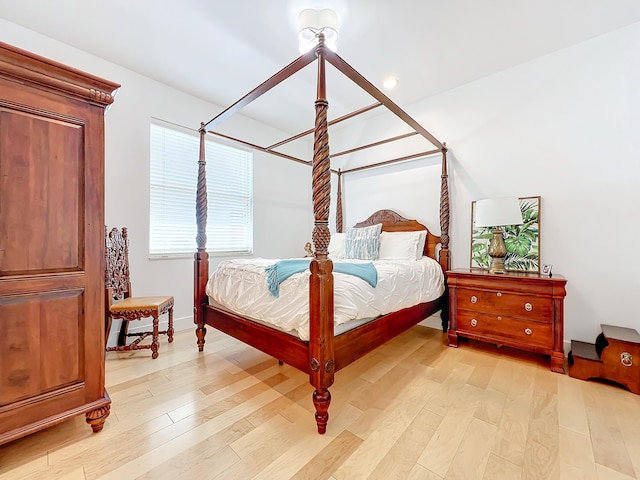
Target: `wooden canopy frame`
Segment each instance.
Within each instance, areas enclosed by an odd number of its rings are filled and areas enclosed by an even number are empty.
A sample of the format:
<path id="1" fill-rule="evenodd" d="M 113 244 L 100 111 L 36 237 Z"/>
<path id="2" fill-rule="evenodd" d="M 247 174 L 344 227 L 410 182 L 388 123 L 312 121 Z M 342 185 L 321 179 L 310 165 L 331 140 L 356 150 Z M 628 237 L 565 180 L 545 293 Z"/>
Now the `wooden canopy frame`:
<path id="1" fill-rule="evenodd" d="M 331 173 L 328 134 L 328 126 L 382 106 L 387 108 L 411 128 L 412 132 L 333 154 L 334 157 L 395 141 L 414 135 L 421 135 L 437 148 L 423 151 L 354 169 L 334 171 L 339 180 L 347 173 L 441 153 L 442 163 L 440 206 L 440 238 L 429 233 L 425 252 L 436 259 L 436 243 L 440 243 L 438 260 L 445 273 L 449 268 L 449 204 L 446 153 L 448 148 L 335 53 L 325 46 L 324 39 L 320 34 L 318 46 L 291 63 L 209 121 L 201 124 L 196 213 L 197 221 L 197 251 L 194 257 L 194 320 L 199 351 L 204 351 L 206 324 L 222 331 L 309 374 L 310 382 L 314 387 L 313 400 L 316 410 L 316 421 L 319 434 L 326 431 L 331 396 L 328 389 L 333 384 L 335 372 L 438 310 L 443 309 L 443 328 L 446 332 L 446 294 L 434 301 L 421 304 L 382 317 L 338 336 L 334 336 L 333 263 L 328 257 L 330 234 L 328 223 L 329 218 Z M 312 188 L 314 223 L 312 238 L 316 257 L 310 262 L 309 320 L 310 340 L 305 342 L 290 334 L 279 331 L 215 306 L 209 305 L 205 289 L 209 274 L 206 244 L 207 201 L 205 159 L 205 136 L 208 132 L 262 151 L 312 166 Z M 315 128 L 268 146 L 260 146 L 214 131 L 217 125 L 315 60 L 317 60 L 317 91 L 315 103 Z M 377 102 L 331 121 L 327 120 L 326 76 L 325 71 L 326 62 L 330 63 L 378 101 Z M 380 220 L 385 231 L 425 230 L 426 226 L 403 218 L 391 211 L 380 211 L 358 226 Z M 311 162 L 277 151 L 278 147 L 309 134 L 314 134 L 313 158 Z M 341 181 L 338 185 L 337 230 L 342 231 Z"/>

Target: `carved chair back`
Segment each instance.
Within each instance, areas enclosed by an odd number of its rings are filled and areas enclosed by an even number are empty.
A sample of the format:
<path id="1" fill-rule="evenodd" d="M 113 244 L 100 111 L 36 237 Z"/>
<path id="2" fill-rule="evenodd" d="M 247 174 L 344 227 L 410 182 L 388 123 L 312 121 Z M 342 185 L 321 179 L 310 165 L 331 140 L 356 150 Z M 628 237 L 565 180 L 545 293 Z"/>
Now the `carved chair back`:
<path id="1" fill-rule="evenodd" d="M 131 296 L 131 289 L 128 254 L 128 235 L 126 226 L 120 229 L 114 227 L 107 233 L 105 227 L 105 287 L 110 291 L 109 300 L 121 300 Z"/>

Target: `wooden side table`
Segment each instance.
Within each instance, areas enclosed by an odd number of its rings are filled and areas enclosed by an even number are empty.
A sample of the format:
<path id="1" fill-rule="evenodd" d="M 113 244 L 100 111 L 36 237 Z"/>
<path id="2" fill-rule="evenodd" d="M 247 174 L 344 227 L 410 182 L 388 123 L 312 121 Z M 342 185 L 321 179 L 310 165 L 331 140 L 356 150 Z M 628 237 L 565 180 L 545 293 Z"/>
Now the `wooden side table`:
<path id="1" fill-rule="evenodd" d="M 458 337 L 464 337 L 550 355 L 551 371 L 564 373 L 563 303 L 566 294 L 566 280 L 561 276 L 545 277 L 532 273 L 510 272 L 506 274 L 490 274 L 487 270 L 465 269 L 455 269 L 447 272 L 450 306 L 450 317 L 448 334 L 449 346 L 458 347 Z"/>
<path id="2" fill-rule="evenodd" d="M 602 324 L 600 333 L 593 344 L 575 340 L 571 340 L 571 350 L 568 356 L 569 376 L 586 380 L 593 378 L 600 378 L 613 381 L 626 387 L 635 394 L 640 394 L 640 335 L 636 329 Z"/>

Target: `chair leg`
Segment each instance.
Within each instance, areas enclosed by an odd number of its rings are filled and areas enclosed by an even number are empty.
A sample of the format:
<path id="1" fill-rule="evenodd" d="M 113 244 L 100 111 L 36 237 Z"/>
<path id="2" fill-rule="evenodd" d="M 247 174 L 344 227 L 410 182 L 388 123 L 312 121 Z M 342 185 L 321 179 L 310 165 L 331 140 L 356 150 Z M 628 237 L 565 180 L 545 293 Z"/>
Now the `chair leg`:
<path id="1" fill-rule="evenodd" d="M 169 317 L 168 322 L 168 331 L 167 329 L 168 341 L 169 343 L 173 342 L 174 327 L 173 326 L 173 308 L 174 307 L 170 308 L 168 313 Z"/>
<path id="2" fill-rule="evenodd" d="M 159 343 L 158 339 L 159 331 L 159 322 L 157 314 L 156 316 L 153 316 L 153 331 L 151 348 L 152 352 L 152 358 L 155 359 L 158 357 Z"/>
<path id="3" fill-rule="evenodd" d="M 126 345 L 126 339 L 128 331 L 128 326 L 129 322 L 127 320 L 123 319 L 122 320 L 117 345 L 122 346 Z"/>

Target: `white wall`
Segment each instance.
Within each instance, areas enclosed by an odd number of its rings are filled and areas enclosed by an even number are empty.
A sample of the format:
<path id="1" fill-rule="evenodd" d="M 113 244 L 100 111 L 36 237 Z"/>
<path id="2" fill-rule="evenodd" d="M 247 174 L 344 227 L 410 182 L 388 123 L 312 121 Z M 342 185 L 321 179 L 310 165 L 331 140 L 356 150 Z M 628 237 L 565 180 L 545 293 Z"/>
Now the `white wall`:
<path id="1" fill-rule="evenodd" d="M 451 192 L 451 243 L 453 267 L 465 267 L 469 265 L 470 205 L 473 199 L 506 195 L 541 195 L 541 263 L 553 263 L 555 272 L 568 278 L 565 308 L 565 339 L 595 340 L 601 322 L 640 328 L 636 313 L 636 295 L 640 294 L 640 280 L 636 273 L 636 239 L 640 237 L 640 226 L 634 216 L 639 194 L 640 57 L 636 51 L 640 41 L 640 23 L 477 81 L 411 106 L 406 109 L 440 140 L 448 143 Z M 148 261 L 146 252 L 148 215 L 148 122 L 152 116 L 193 127 L 216 114 L 218 108 L 114 65 L 0 20 L 4 41 L 124 84 L 113 107 L 106 116 L 106 181 L 107 223 L 130 226 L 132 241 L 132 265 L 137 294 L 169 292 L 176 296 L 176 317 L 191 321 L 192 267 L 191 260 Z M 310 234 L 311 218 L 308 167 L 272 157 L 256 159 L 256 254 L 263 256 L 296 256 Z M 391 208 L 408 217 L 414 217 L 439 233 L 437 208 L 440 170 L 438 156 L 345 176 L 345 226 L 363 219 L 378 208 Z M 382 128 L 373 120 L 367 129 Z"/>
<path id="2" fill-rule="evenodd" d="M 130 262 L 134 295 L 172 294 L 175 298 L 175 320 L 177 328 L 192 328 L 193 290 L 193 258 L 186 258 L 152 261 L 148 259 L 149 191 L 149 125 L 152 117 L 197 129 L 202 121 L 207 121 L 221 111 L 222 107 L 210 104 L 128 70 L 8 22 L 0 19 L 0 29 L 4 42 L 113 81 L 122 85 L 105 119 L 105 221 L 108 226 L 125 226 L 129 228 L 130 246 Z M 310 238 L 312 215 L 310 203 L 311 172 L 309 167 L 266 154 L 256 153 L 254 157 L 254 239 L 256 256 L 275 257 L 303 256 L 305 242 Z M 264 135 L 264 126 L 246 118 L 237 117 L 233 127 L 249 130 L 257 135 Z M 142 322 L 133 322 L 131 331 L 145 327 Z M 211 257 L 210 266 L 214 268 L 222 257 Z M 119 324 L 115 323 L 110 336 L 112 344 Z M 280 138 L 287 138 L 287 134 L 280 133 Z"/>
<path id="3" fill-rule="evenodd" d="M 640 42 L 640 23 L 488 77 L 411 106 L 406 110 L 449 147 L 450 190 L 452 207 L 451 242 L 453 267 L 469 267 L 471 200 L 495 196 L 541 196 L 541 263 L 554 264 L 553 271 L 568 279 L 565 307 L 565 342 L 575 339 L 593 342 L 603 323 L 640 328 L 637 305 L 640 288 L 637 254 L 640 229 L 635 210 L 640 200 L 640 57 L 636 49 Z M 358 221 L 379 207 L 396 208 L 402 214 L 419 219 L 438 232 L 436 191 L 439 185 L 437 159 L 409 162 L 403 169 L 396 167 L 381 170 L 394 172 L 386 177 L 382 171 L 368 171 L 345 177 L 348 224 Z"/>

